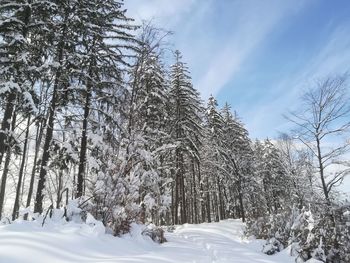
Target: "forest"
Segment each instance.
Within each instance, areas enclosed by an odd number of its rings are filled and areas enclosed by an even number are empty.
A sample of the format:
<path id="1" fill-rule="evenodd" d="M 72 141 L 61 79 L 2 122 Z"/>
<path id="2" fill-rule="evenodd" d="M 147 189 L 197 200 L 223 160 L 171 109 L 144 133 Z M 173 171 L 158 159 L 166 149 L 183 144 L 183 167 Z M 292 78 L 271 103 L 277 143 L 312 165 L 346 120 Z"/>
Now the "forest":
<path id="1" fill-rule="evenodd" d="M 39 215 L 48 217 L 56 210 L 62 210 L 67 221 L 80 216 L 84 221 L 89 213 L 116 236 L 129 232 L 131 223 L 152 223 L 159 227 L 164 226 L 217 222 L 226 219 L 240 219 L 246 223 L 246 235 L 267 240 L 263 252 L 272 255 L 291 245 L 294 254 L 303 262 L 312 258 L 325 262 L 350 263 L 350 203 L 343 196 L 338 187 L 350 172 L 350 103 L 348 74 L 330 75 L 313 82 L 300 98 L 299 111 L 287 112 L 285 117 L 293 128 L 281 134 L 278 138 L 252 139 L 234 106 L 218 100 L 212 95 L 204 102 L 192 82 L 190 69 L 180 51 L 170 48 L 167 39 L 171 33 L 155 26 L 150 22 L 136 23 L 121 3 L 113 0 L 1 0 L 0 10 L 0 216 L 2 224 L 9 224 L 19 218 L 36 221 Z"/>

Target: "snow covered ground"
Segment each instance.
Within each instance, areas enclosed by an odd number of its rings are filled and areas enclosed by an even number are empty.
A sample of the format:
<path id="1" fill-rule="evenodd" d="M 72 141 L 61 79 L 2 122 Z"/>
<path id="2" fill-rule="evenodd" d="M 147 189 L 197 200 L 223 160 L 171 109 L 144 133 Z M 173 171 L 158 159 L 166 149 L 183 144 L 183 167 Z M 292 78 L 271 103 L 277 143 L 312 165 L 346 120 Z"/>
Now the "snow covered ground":
<path id="1" fill-rule="evenodd" d="M 186 262 L 193 263 L 227 263 L 291 263 L 295 260 L 283 252 L 273 256 L 267 256 L 261 252 L 262 241 L 256 240 L 249 241 L 242 239 L 243 231 L 243 224 L 238 220 L 226 220 L 219 223 L 208 223 L 197 225 L 187 225 L 180 226 L 172 233 L 166 233 L 167 242 L 160 245 L 153 242 L 147 237 L 141 235 L 142 227 L 135 225 L 132 229 L 131 234 L 118 238 L 103 233 L 103 228 L 100 224 L 93 225 L 70 223 L 65 224 L 54 222 L 49 222 L 43 227 L 39 224 L 23 221 L 16 222 L 10 225 L 0 225 L 0 263 L 38 263 L 43 262 L 47 263 L 66 262 L 95 262 L 156 263 L 160 262 L 169 263 L 182 263 Z"/>

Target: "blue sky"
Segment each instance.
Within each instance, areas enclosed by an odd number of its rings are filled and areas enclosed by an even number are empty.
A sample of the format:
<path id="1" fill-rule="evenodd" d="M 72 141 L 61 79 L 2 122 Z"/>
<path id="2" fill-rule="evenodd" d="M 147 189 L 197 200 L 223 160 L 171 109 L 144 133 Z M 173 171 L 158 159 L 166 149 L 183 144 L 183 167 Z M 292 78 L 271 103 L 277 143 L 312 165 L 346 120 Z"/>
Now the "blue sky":
<path id="1" fill-rule="evenodd" d="M 279 131 L 288 131 L 289 125 L 282 115 L 298 107 L 298 98 L 305 88 L 311 85 L 315 79 L 338 73 L 343 73 L 350 70 L 350 1 L 346 0 L 205 0 L 126 0 L 125 6 L 129 9 L 129 15 L 137 20 L 153 18 L 154 23 L 174 32 L 170 40 L 183 54 L 183 58 L 188 64 L 192 73 L 194 85 L 201 93 L 204 100 L 211 94 L 216 96 L 220 105 L 227 101 L 243 120 L 252 138 L 276 137 Z"/>

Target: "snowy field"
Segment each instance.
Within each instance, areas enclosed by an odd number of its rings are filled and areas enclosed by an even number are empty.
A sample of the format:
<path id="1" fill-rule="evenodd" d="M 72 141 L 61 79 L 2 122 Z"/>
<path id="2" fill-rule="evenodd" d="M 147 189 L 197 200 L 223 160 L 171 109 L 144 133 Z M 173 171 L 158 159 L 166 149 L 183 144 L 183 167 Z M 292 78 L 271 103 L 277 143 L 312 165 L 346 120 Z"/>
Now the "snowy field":
<path id="1" fill-rule="evenodd" d="M 103 233 L 103 226 L 98 224 L 93 225 L 70 223 L 64 224 L 55 222 L 49 222 L 43 227 L 32 222 L 22 221 L 16 222 L 10 225 L 0 225 L 0 263 L 29 263 L 84 262 L 106 262 L 153 263 L 162 262 L 181 263 L 185 262 L 198 263 L 229 263 L 293 263 L 294 259 L 288 256 L 286 251 L 274 256 L 267 256 L 261 252 L 262 241 L 254 240 L 250 241 L 243 239 L 243 224 L 237 220 L 227 220 L 219 223 L 206 223 L 198 225 L 187 225 L 180 226 L 172 233 L 166 233 L 167 242 L 161 245 L 155 243 L 147 237 L 141 235 L 141 226 L 134 225 L 130 234 L 117 238 Z"/>

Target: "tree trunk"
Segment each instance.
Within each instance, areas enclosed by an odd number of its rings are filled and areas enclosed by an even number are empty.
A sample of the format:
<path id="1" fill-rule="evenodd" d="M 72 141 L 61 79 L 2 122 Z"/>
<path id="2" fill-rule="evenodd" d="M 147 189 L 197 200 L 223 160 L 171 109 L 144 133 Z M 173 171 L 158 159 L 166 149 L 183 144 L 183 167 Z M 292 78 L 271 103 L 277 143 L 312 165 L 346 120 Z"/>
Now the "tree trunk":
<path id="1" fill-rule="evenodd" d="M 49 117 L 47 125 L 45 140 L 43 150 L 39 178 L 36 195 L 34 210 L 34 212 L 42 213 L 43 209 L 43 191 L 45 186 L 47 171 L 47 166 L 50 155 L 50 150 L 51 142 L 53 134 L 56 104 L 57 100 L 57 93 L 59 78 L 61 74 L 57 72 L 54 88 L 52 99 L 50 105 L 49 113 Z"/>
<path id="2" fill-rule="evenodd" d="M 6 157 L 1 180 L 0 197 L 0 220 L 3 209 L 5 195 L 7 178 L 11 156 L 11 147 L 9 144 L 6 151 Z M 16 122 L 16 112 L 13 112 L 12 122 L 10 126 L 13 133 L 14 129 Z"/>
<path id="3" fill-rule="evenodd" d="M 61 168 L 58 173 L 58 182 L 57 193 L 56 204 L 56 208 L 58 209 L 60 208 L 60 204 L 62 197 L 61 199 L 62 189 L 63 182 L 62 184 L 63 176 L 63 171 Z"/>
<path id="4" fill-rule="evenodd" d="M 6 190 L 6 186 L 7 176 L 9 171 L 9 167 L 11 156 L 11 151 L 9 148 L 6 152 L 6 156 L 3 170 L 1 186 L 0 203 L 0 218 L 1 220 L 1 215 L 3 211 L 4 199 L 4 195 Z"/>
<path id="5" fill-rule="evenodd" d="M 23 149 L 23 153 L 21 163 L 18 177 L 18 181 L 16 191 L 16 195 L 13 210 L 12 216 L 12 220 L 14 220 L 18 217 L 19 203 L 21 189 L 22 181 L 26 159 L 27 152 L 27 148 L 29 136 L 30 121 L 30 117 L 28 117 L 27 124 L 27 128 L 24 143 Z"/>
<path id="6" fill-rule="evenodd" d="M 56 73 L 53 90 L 53 93 L 49 107 L 48 120 L 46 127 L 46 134 L 44 144 L 42 157 L 38 184 L 35 201 L 34 212 L 42 213 L 43 209 L 43 191 L 45 186 L 47 171 L 47 167 L 48 161 L 50 157 L 50 150 L 51 142 L 53 135 L 54 126 L 55 114 L 58 98 L 58 87 L 62 72 L 62 66 L 60 66 Z M 58 48 L 58 63 L 61 64 L 63 60 L 63 55 L 65 43 L 65 39 L 64 38 L 66 33 L 67 27 L 68 11 L 66 11 L 64 20 L 62 33 L 63 37 L 60 41 Z"/>
<path id="7" fill-rule="evenodd" d="M 33 163 L 33 167 L 32 167 L 30 183 L 28 193 L 26 204 L 26 207 L 29 207 L 31 202 L 33 192 L 35 177 L 36 169 L 36 165 L 39 152 L 40 148 L 41 141 L 43 133 L 43 125 L 41 121 L 39 126 L 39 124 L 37 125 L 36 134 L 35 150 Z M 28 216 L 25 216 L 25 220 L 27 217 Z"/>
<path id="8" fill-rule="evenodd" d="M 237 175 L 239 176 L 238 189 L 238 194 L 240 207 L 241 217 L 243 222 L 245 222 L 245 214 L 243 202 L 242 185 L 241 187 L 242 181 L 241 183 L 242 179 L 240 173 Z"/>
<path id="9" fill-rule="evenodd" d="M 213 201 L 213 206 L 215 214 L 215 222 L 219 222 L 219 211 L 218 196 L 218 191 L 216 191 L 214 195 L 212 196 L 214 196 Z"/>
<path id="10" fill-rule="evenodd" d="M 188 222 L 193 224 L 194 222 L 194 210 L 193 201 L 194 203 L 193 198 L 193 183 L 191 182 L 189 183 L 190 193 L 190 197 L 188 198 L 187 207 Z"/>
<path id="11" fill-rule="evenodd" d="M 175 223 L 175 197 L 174 191 L 175 185 L 173 181 L 171 184 L 171 201 L 172 199 L 171 206 L 171 212 L 172 220 L 172 224 L 176 224 Z"/>
<path id="12" fill-rule="evenodd" d="M 0 165 L 1 165 L 3 157 L 7 149 L 8 146 L 9 148 L 8 141 L 8 133 L 10 129 L 11 119 L 13 112 L 15 104 L 16 98 L 16 94 L 15 92 L 11 92 L 8 96 L 7 98 L 7 102 L 2 121 L 0 133 Z"/>
<path id="13" fill-rule="evenodd" d="M 193 218 L 194 218 L 193 222 L 197 224 L 198 222 L 198 218 L 197 201 L 197 195 L 196 182 L 195 169 L 195 165 L 193 159 L 192 161 L 192 171 L 193 189 L 193 196 L 192 194 L 193 202 L 193 211 L 194 209 Z"/>
<path id="14" fill-rule="evenodd" d="M 187 222 L 186 207 L 186 195 L 185 191 L 184 176 L 184 169 L 182 168 L 181 174 L 180 180 L 181 194 L 181 224 L 183 224 Z M 181 158 L 182 164 L 182 166 L 183 168 L 183 158 Z"/>
<path id="15" fill-rule="evenodd" d="M 199 161 L 197 161 L 198 173 L 198 181 L 200 185 L 200 204 L 201 218 L 201 222 L 205 222 L 205 212 L 204 197 L 204 193 L 203 184 L 201 176 L 200 165 Z"/>
<path id="16" fill-rule="evenodd" d="M 206 202 L 207 208 L 206 207 L 207 217 L 207 222 L 210 223 L 211 221 L 210 203 L 210 199 L 209 186 L 209 181 L 207 176 L 206 181 L 207 187 L 206 200 L 207 198 Z"/>
<path id="17" fill-rule="evenodd" d="M 175 225 L 179 224 L 178 215 L 179 198 L 179 175 L 177 171 L 176 170 L 175 187 L 175 191 L 174 208 L 174 223 Z"/>
<path id="18" fill-rule="evenodd" d="M 318 137 L 316 137 L 317 149 L 317 156 L 319 167 L 319 171 L 321 179 L 322 187 L 327 205 L 330 205 L 330 203 L 328 191 L 324 176 L 324 168 L 322 160 L 322 155 L 321 150 L 320 141 Z M 317 130 L 316 132 L 318 132 Z"/>
<path id="19" fill-rule="evenodd" d="M 245 214 L 243 202 L 242 184 L 242 176 L 234 159 L 231 159 L 235 169 L 236 173 L 236 174 L 238 177 L 238 196 L 239 200 L 240 210 L 241 217 L 243 222 L 245 222 Z"/>
<path id="20" fill-rule="evenodd" d="M 78 175 L 77 182 L 77 187 L 76 198 L 78 198 L 82 196 L 83 195 L 83 191 L 84 177 L 86 161 L 87 143 L 87 132 L 88 118 L 90 111 L 91 88 L 91 84 L 89 80 L 88 83 L 86 93 L 86 97 L 84 109 L 84 113 L 83 126 L 82 132 L 81 145 L 79 161 Z M 88 73 L 91 73 L 91 69 L 90 72 Z"/>
<path id="21" fill-rule="evenodd" d="M 222 189 L 221 185 L 220 180 L 221 179 L 217 178 L 218 190 L 218 197 L 219 201 L 218 199 L 219 205 L 219 219 L 222 220 L 223 220 L 225 216 L 224 215 L 224 205 L 222 195 Z"/>

